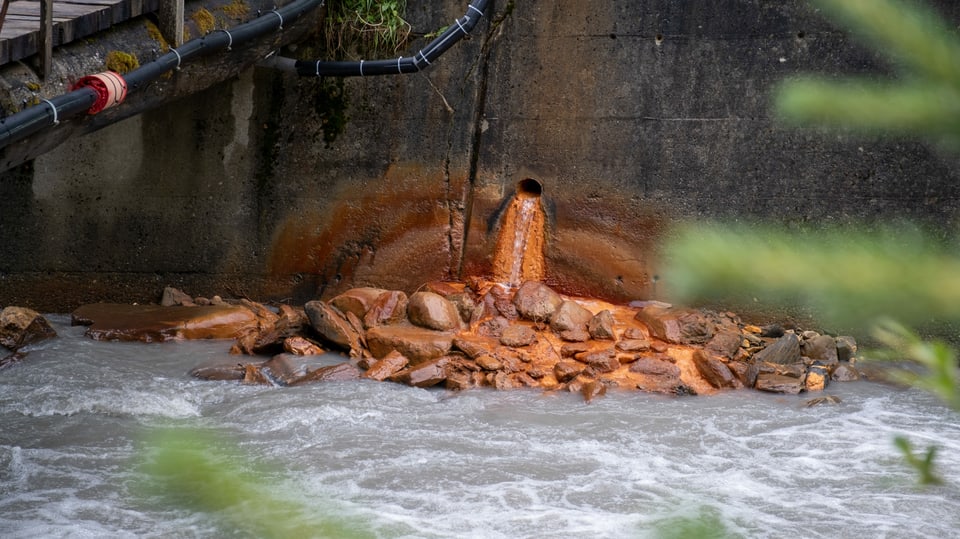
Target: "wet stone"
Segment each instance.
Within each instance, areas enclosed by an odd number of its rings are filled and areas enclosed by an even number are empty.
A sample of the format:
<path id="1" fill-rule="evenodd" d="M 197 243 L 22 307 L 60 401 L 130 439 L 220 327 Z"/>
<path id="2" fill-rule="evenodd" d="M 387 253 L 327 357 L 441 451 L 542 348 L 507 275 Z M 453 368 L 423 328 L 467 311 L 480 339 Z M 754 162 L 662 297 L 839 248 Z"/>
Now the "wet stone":
<path id="1" fill-rule="evenodd" d="M 722 331 L 717 333 L 705 346 L 706 350 L 716 355 L 731 359 L 735 356 L 741 345 L 741 337 L 739 332 Z"/>
<path id="2" fill-rule="evenodd" d="M 759 371 L 759 367 L 756 362 L 734 361 L 730 361 L 727 366 L 737 379 L 746 387 L 750 388 L 754 387 Z"/>
<path id="3" fill-rule="evenodd" d="M 215 381 L 237 381 L 244 378 L 245 370 L 243 365 L 239 362 L 231 360 L 216 360 L 199 365 L 191 370 L 189 374 L 193 377 L 204 380 Z"/>
<path id="4" fill-rule="evenodd" d="M 56 333 L 47 320 L 37 312 L 29 308 L 10 306 L 0 311 L 0 345 L 13 351 L 17 350 L 29 344 L 56 337 Z"/>
<path id="5" fill-rule="evenodd" d="M 596 398 L 605 395 L 607 390 L 606 385 L 597 380 L 591 380 L 584 383 L 580 388 L 580 392 L 586 402 L 589 403 Z"/>
<path id="6" fill-rule="evenodd" d="M 478 335 L 483 336 L 499 338 L 505 328 L 509 327 L 510 321 L 506 318 L 502 316 L 496 316 L 479 324 L 477 331 Z"/>
<path id="7" fill-rule="evenodd" d="M 455 305 L 438 294 L 431 292 L 422 291 L 413 294 L 409 299 L 407 309 L 407 315 L 411 323 L 418 326 L 438 331 L 454 330 L 460 326 L 460 315 Z"/>
<path id="8" fill-rule="evenodd" d="M 829 378 L 828 370 L 825 366 L 821 366 L 813 366 L 808 369 L 804 382 L 805 389 L 809 392 L 816 391 L 823 391 L 827 385 Z"/>
<path id="9" fill-rule="evenodd" d="M 349 312 L 353 314 L 362 320 L 368 311 L 387 290 L 379 288 L 367 287 L 359 287 L 350 289 L 329 300 L 329 304 L 345 314 Z"/>
<path id="10" fill-rule="evenodd" d="M 392 381 L 422 388 L 431 387 L 441 383 L 447 378 L 447 365 L 450 359 L 446 356 L 424 362 L 409 368 L 402 370 L 389 378 Z"/>
<path id="11" fill-rule="evenodd" d="M 397 351 L 392 351 L 383 358 L 373 363 L 363 375 L 366 378 L 380 381 L 384 381 L 404 368 L 408 365 L 409 360 Z"/>
<path id="12" fill-rule="evenodd" d="M 561 357 L 565 358 L 569 357 L 573 357 L 577 354 L 585 352 L 590 349 L 589 345 L 582 343 L 570 343 L 562 345 L 560 352 Z"/>
<path id="13" fill-rule="evenodd" d="M 360 371 L 356 367 L 349 363 L 342 363 L 337 365 L 322 367 L 312 371 L 290 383 L 290 385 L 300 385 L 308 383 L 323 382 L 346 381 L 355 380 L 359 379 L 361 375 Z"/>
<path id="14" fill-rule="evenodd" d="M 88 325 L 87 336 L 96 340 L 110 341 L 157 342 L 180 339 L 232 339 L 256 327 L 258 322 L 255 314 L 245 307 L 230 305 L 218 305 L 189 307 L 183 306 L 163 307 L 156 305 L 137 305 L 98 303 L 81 306 L 72 313 L 72 325 Z"/>
<path id="15" fill-rule="evenodd" d="M 307 355 L 316 355 L 324 353 L 324 350 L 317 344 L 301 336 L 291 336 L 283 340 L 283 349 L 288 353 L 304 356 Z"/>
<path id="16" fill-rule="evenodd" d="M 312 328 L 325 340 L 339 347 L 352 350 L 359 347 L 359 334 L 343 313 L 325 302 L 317 300 L 306 303 L 304 307 Z"/>
<path id="17" fill-rule="evenodd" d="M 584 328 L 575 328 L 560 332 L 559 335 L 562 340 L 569 342 L 584 342 L 590 339 L 590 333 Z"/>
<path id="18" fill-rule="evenodd" d="M 760 373 L 757 378 L 755 388 L 762 391 L 787 394 L 799 394 L 804 388 L 804 384 L 801 379 L 774 374 L 766 373 Z"/>
<path id="19" fill-rule="evenodd" d="M 499 370 L 504 367 L 502 362 L 493 356 L 488 354 L 483 354 L 476 357 L 475 360 L 476 364 L 484 370 L 493 371 Z"/>
<path id="20" fill-rule="evenodd" d="M 331 362 L 336 361 L 341 358 L 333 354 L 325 356 L 311 355 L 305 356 L 290 354 L 277 354 L 260 366 L 261 372 L 274 383 L 281 385 L 288 385 L 305 376 L 312 371 L 321 368 L 330 366 Z"/>
<path id="21" fill-rule="evenodd" d="M 400 291 L 387 291 L 379 296 L 369 307 L 362 319 L 364 327 L 368 328 L 386 324 L 398 323 L 406 320 L 407 316 L 408 298 L 406 294 Z"/>
<path id="22" fill-rule="evenodd" d="M 395 349 L 409 359 L 412 363 L 416 363 L 446 355 L 451 349 L 454 336 L 451 332 L 440 332 L 409 325 L 392 325 L 388 326 L 380 326 L 368 329 L 366 337 L 369 350 L 374 357 L 382 358 Z"/>

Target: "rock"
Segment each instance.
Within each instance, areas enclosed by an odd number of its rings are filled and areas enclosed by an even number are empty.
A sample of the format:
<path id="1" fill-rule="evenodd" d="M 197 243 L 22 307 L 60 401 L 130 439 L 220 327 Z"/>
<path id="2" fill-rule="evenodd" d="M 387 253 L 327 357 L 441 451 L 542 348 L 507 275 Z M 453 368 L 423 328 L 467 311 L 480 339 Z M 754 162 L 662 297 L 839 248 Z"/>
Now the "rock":
<path id="1" fill-rule="evenodd" d="M 639 311 L 635 318 L 645 324 L 650 331 L 651 336 L 663 341 L 676 344 L 699 344 L 707 342 L 713 335 L 713 331 L 709 322 L 703 314 L 692 310 L 670 309 L 663 309 L 655 307 L 647 307 Z"/>
<path id="2" fill-rule="evenodd" d="M 411 323 L 418 326 L 439 331 L 445 331 L 455 329 L 460 326 L 460 315 L 455 305 L 436 293 L 425 291 L 419 291 L 410 296 L 407 308 L 407 314 Z"/>
<path id="3" fill-rule="evenodd" d="M 838 363 L 838 354 L 837 345 L 835 339 L 828 335 L 818 335 L 811 339 L 805 340 L 801 343 L 801 354 L 811 359 L 825 362 L 828 364 L 834 364 Z"/>
<path id="4" fill-rule="evenodd" d="M 739 332 L 724 331 L 720 331 L 705 345 L 705 349 L 711 353 L 731 360 L 736 354 L 740 347 L 741 343 L 741 337 Z"/>
<path id="5" fill-rule="evenodd" d="M 525 325 L 513 324 L 504 329 L 500 338 L 500 343 L 505 346 L 514 347 L 523 347 L 528 346 L 536 340 L 536 332 L 531 328 Z"/>
<path id="6" fill-rule="evenodd" d="M 555 312 L 560 308 L 564 301 L 562 297 L 540 281 L 525 281 L 514 294 L 513 303 L 522 318 L 536 322 L 545 322 L 550 321 Z"/>
<path id="7" fill-rule="evenodd" d="M 331 362 L 338 359 L 336 355 L 323 356 L 315 355 L 305 356 L 290 354 L 277 354 L 260 366 L 261 373 L 275 385 L 290 385 L 317 369 L 329 367 Z"/>
<path id="8" fill-rule="evenodd" d="M 244 365 L 237 361 L 217 359 L 218 360 L 207 362 L 196 367 L 188 373 L 195 378 L 212 381 L 236 381 L 244 379 L 245 370 Z"/>
<path id="9" fill-rule="evenodd" d="M 615 338 L 614 329 L 614 318 L 612 314 L 609 310 L 602 310 L 592 317 L 588 325 L 588 330 L 591 337 L 597 340 L 611 340 Z"/>
<path id="10" fill-rule="evenodd" d="M 590 333 L 584 328 L 576 328 L 573 329 L 562 331 L 559 335 L 562 340 L 569 342 L 584 342 L 590 339 Z"/>
<path id="11" fill-rule="evenodd" d="M 629 327 L 625 329 L 621 335 L 621 338 L 625 340 L 647 340 L 647 335 L 644 331 L 639 328 L 635 327 Z"/>
<path id="12" fill-rule="evenodd" d="M 388 291 L 383 293 L 371 304 L 363 318 L 363 324 L 365 328 L 369 328 L 385 324 L 398 323 L 407 319 L 408 298 L 406 294 L 400 291 Z"/>
<path id="13" fill-rule="evenodd" d="M 475 359 L 479 356 L 487 353 L 496 347 L 498 341 L 490 338 L 460 334 L 452 340 L 453 347 L 463 352 L 468 358 Z"/>
<path id="14" fill-rule="evenodd" d="M 366 337 L 368 349 L 375 358 L 383 358 L 392 351 L 396 350 L 409 359 L 413 364 L 443 356 L 451 350 L 454 336 L 453 332 L 440 332 L 405 324 L 381 326 L 368 329 Z"/>
<path id="15" fill-rule="evenodd" d="M 475 358 L 476 364 L 481 368 L 485 370 L 492 371 L 499 370 L 503 368 L 503 363 L 499 360 L 493 356 L 488 354 L 484 354 Z"/>
<path id="16" fill-rule="evenodd" d="M 615 347 L 618 351 L 633 353 L 646 351 L 650 349 L 650 343 L 644 339 L 623 339 L 616 343 Z"/>
<path id="17" fill-rule="evenodd" d="M 37 312 L 29 308 L 10 306 L 0 311 L 0 344 L 14 352 L 29 344 L 56 337 L 56 333 L 47 320 Z"/>
<path id="18" fill-rule="evenodd" d="M 620 363 L 616 356 L 615 352 L 612 348 L 600 350 L 583 352 L 579 353 L 575 356 L 577 360 L 590 366 L 598 372 L 611 372 L 620 367 Z"/>
<path id="19" fill-rule="evenodd" d="M 560 354 L 562 358 L 574 357 L 576 354 L 584 352 L 590 350 L 590 346 L 585 343 L 569 343 L 561 346 Z"/>
<path id="20" fill-rule="evenodd" d="M 241 383 L 246 384 L 269 385 L 274 385 L 270 379 L 264 375 L 260 368 L 259 364 L 242 364 L 243 372 L 243 376 L 241 379 Z"/>
<path id="21" fill-rule="evenodd" d="M 476 386 L 476 384 L 473 378 L 470 374 L 462 372 L 450 372 L 444 381 L 444 387 L 449 390 L 454 391 L 461 391 L 469 389 Z"/>
<path id="22" fill-rule="evenodd" d="M 355 380 L 359 379 L 361 375 L 360 371 L 356 367 L 349 363 L 342 363 L 337 365 L 322 367 L 309 372 L 300 378 L 290 383 L 291 386 L 302 385 L 307 383 L 322 382 L 347 381 Z"/>
<path id="23" fill-rule="evenodd" d="M 745 387 L 751 388 L 755 386 L 756 380 L 759 373 L 759 367 L 756 362 L 736 361 L 731 361 L 726 365 L 730 370 Z"/>
<path id="24" fill-rule="evenodd" d="M 164 307 L 156 305 L 134 305 L 99 303 L 81 306 L 72 313 L 72 324 L 77 325 L 88 325 L 86 335 L 96 340 L 155 342 L 180 339 L 232 339 L 249 331 L 256 330 L 258 323 L 255 314 L 243 306 L 221 305 L 187 307 L 183 306 Z"/>
<path id="25" fill-rule="evenodd" d="M 4 357 L 0 358 L 0 370 L 11 366 L 23 360 L 27 357 L 27 354 L 22 352 L 14 352 Z"/>
<path id="26" fill-rule="evenodd" d="M 807 392 L 824 390 L 828 383 L 829 373 L 827 367 L 818 365 L 810 367 L 807 371 L 804 381 L 804 386 Z"/>
<path id="27" fill-rule="evenodd" d="M 372 364 L 363 376 L 367 378 L 379 381 L 383 381 L 394 375 L 403 369 L 408 365 L 409 360 L 400 353 L 394 350 L 389 353 L 381 359 Z"/>
<path id="28" fill-rule="evenodd" d="M 302 336 L 292 336 L 284 339 L 283 344 L 284 351 L 291 354 L 303 356 L 310 355 L 318 355 L 324 353 L 324 349 L 315 343 Z"/>
<path id="29" fill-rule="evenodd" d="M 606 385 L 597 380 L 590 380 L 582 385 L 580 392 L 586 403 L 590 403 L 595 398 L 605 395 L 607 390 Z"/>
<path id="30" fill-rule="evenodd" d="M 831 380 L 839 382 L 843 382 L 856 381 L 860 379 L 860 374 L 856 368 L 849 364 L 841 363 L 832 371 Z"/>
<path id="31" fill-rule="evenodd" d="M 363 320 L 367 313 L 380 297 L 389 291 L 384 289 L 369 287 L 359 287 L 350 289 L 330 299 L 328 303 L 345 315 L 349 312 Z"/>
<path id="32" fill-rule="evenodd" d="M 585 370 L 586 366 L 578 361 L 568 360 L 560 360 L 554 367 L 554 374 L 557 380 L 562 383 L 567 382 L 575 378 Z"/>
<path id="33" fill-rule="evenodd" d="M 179 306 L 194 306 L 195 303 L 192 297 L 176 288 L 167 286 L 163 289 L 160 305 L 164 307 Z"/>
<path id="34" fill-rule="evenodd" d="M 679 378 L 681 371 L 676 365 L 664 360 L 651 357 L 641 357 L 631 364 L 629 368 L 630 372 L 654 376 Z"/>
<path id="35" fill-rule="evenodd" d="M 353 351 L 357 351 L 361 348 L 360 343 L 360 335 L 344 314 L 337 309 L 322 301 L 315 300 L 306 303 L 304 308 L 312 328 L 327 341 L 339 347 Z"/>
<path id="36" fill-rule="evenodd" d="M 787 394 L 799 394 L 804 388 L 804 384 L 801 379 L 769 373 L 760 373 L 757 378 L 755 388 L 762 391 Z"/>
<path id="37" fill-rule="evenodd" d="M 760 328 L 759 333 L 760 337 L 769 338 L 778 338 L 782 337 L 785 333 L 784 328 L 778 324 L 770 324 Z"/>
<path id="38" fill-rule="evenodd" d="M 495 337 L 499 338 L 505 328 L 510 325 L 510 321 L 506 318 L 502 316 L 497 316 L 479 324 L 477 328 L 477 334 L 481 336 Z"/>
<path id="39" fill-rule="evenodd" d="M 551 319 L 550 324 L 550 328 L 557 333 L 561 333 L 573 330 L 580 330 L 586 332 L 587 325 L 593 317 L 593 313 L 576 302 L 569 300 L 565 300 L 561 304 Z"/>
<path id="40" fill-rule="evenodd" d="M 446 367 L 449 361 L 448 356 L 443 356 L 419 364 L 415 366 L 402 370 L 389 378 L 392 381 L 405 384 L 412 386 L 424 388 L 436 385 L 444 381 L 447 377 L 447 372 Z"/>
<path id="41" fill-rule="evenodd" d="M 780 364 L 789 364 L 801 362 L 800 348 L 799 341 L 795 335 L 791 334 L 786 334 L 763 349 L 755 354 L 755 360 L 769 363 Z"/>
<path id="42" fill-rule="evenodd" d="M 855 357 L 858 350 L 857 344 L 855 338 L 851 336 L 838 336 L 836 339 L 838 361 L 847 362 L 851 360 Z"/>
<path id="43" fill-rule="evenodd" d="M 743 387 L 742 383 L 737 379 L 726 365 L 718 359 L 711 357 L 702 350 L 696 350 L 693 355 L 693 360 L 698 371 L 709 384 L 718 389 L 727 388 L 733 388 L 738 389 Z"/>

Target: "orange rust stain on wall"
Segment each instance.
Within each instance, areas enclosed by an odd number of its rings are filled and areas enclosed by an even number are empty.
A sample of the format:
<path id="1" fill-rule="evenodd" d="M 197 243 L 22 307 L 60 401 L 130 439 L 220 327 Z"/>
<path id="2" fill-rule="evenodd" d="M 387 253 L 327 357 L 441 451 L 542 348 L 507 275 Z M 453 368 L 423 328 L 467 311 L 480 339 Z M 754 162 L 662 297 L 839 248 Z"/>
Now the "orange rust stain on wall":
<path id="1" fill-rule="evenodd" d="M 403 282 L 408 280 L 411 287 L 418 286 L 424 276 L 450 278 L 453 266 L 450 238 L 460 238 L 463 231 L 451 231 L 451 225 L 463 221 L 457 217 L 452 218 L 448 197 L 457 195 L 446 192 L 446 181 L 442 174 L 416 163 L 392 165 L 381 179 L 370 181 L 347 182 L 337 193 L 332 193 L 330 204 L 320 208 L 303 208 L 293 211 L 278 228 L 269 254 L 268 271 L 273 276 L 300 274 L 317 275 L 324 284 L 332 284 L 337 290 L 352 284 L 404 287 Z M 382 281 L 356 283 L 357 278 Z"/>

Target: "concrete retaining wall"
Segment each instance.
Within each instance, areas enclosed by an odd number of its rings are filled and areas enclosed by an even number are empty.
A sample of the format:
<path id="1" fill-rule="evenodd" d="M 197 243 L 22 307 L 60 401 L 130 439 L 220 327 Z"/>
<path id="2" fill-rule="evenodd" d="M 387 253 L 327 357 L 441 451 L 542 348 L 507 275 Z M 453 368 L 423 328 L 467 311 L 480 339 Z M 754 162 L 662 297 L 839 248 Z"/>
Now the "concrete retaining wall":
<path id="1" fill-rule="evenodd" d="M 657 285 L 670 279 L 659 273 L 656 252 L 674 222 L 686 219 L 766 219 L 803 226 L 906 218 L 934 223 L 944 233 L 956 231 L 960 194 L 959 161 L 917 141 L 867 139 L 823 130 L 786 128 L 771 118 L 770 89 L 784 77 L 799 73 L 893 73 L 889 66 L 822 19 L 803 1 L 732 0 L 687 2 L 618 0 L 601 6 L 574 0 L 511 3 L 498 0 L 471 39 L 450 50 L 433 69 L 416 76 L 317 81 L 259 68 L 186 99 L 71 140 L 36 160 L 0 176 L 0 305 L 16 304 L 60 312 L 91 301 L 153 301 L 167 284 L 197 295 L 236 295 L 300 302 L 362 284 L 413 290 L 426 280 L 481 275 L 488 271 L 500 210 L 520 179 L 539 180 L 548 214 L 547 280 L 564 291 L 622 299 L 657 297 Z M 409 18 L 418 32 L 439 28 L 464 13 L 466 1 L 409 1 Z M 941 10 L 951 21 L 960 22 L 960 6 L 943 1 Z"/>

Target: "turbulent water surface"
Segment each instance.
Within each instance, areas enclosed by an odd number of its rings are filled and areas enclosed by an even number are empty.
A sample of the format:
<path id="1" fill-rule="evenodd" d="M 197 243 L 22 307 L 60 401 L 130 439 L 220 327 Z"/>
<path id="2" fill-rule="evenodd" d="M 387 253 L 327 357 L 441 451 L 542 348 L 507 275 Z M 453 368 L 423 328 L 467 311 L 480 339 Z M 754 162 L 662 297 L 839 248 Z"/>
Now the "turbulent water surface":
<path id="1" fill-rule="evenodd" d="M 189 537 L 250 536 L 222 515 L 167 504 L 144 493 L 147 478 L 139 464 L 151 450 L 146 441 L 151 429 L 172 424 L 212 430 L 254 466 L 268 468 L 268 492 L 317 509 L 315 514 L 347 519 L 361 531 L 382 537 L 649 537 L 683 529 L 692 519 L 727 537 L 952 537 L 960 527 L 960 428 L 957 415 L 923 392 L 895 390 L 872 383 L 834 384 L 826 392 L 843 398 L 839 405 L 804 408 L 806 398 L 735 392 L 712 397 L 669 398 L 633 393 L 612 393 L 587 405 L 576 395 L 476 390 L 458 394 L 375 382 L 331 383 L 295 388 L 271 388 L 192 380 L 186 371 L 204 360 L 228 356 L 226 342 L 189 342 L 146 345 L 92 342 L 54 316 L 60 338 L 33 347 L 26 361 L 0 372 L 0 537 Z M 891 441 L 896 434 L 907 434 L 917 446 L 939 445 L 937 463 L 946 485 L 918 489 L 915 474 L 905 467 Z"/>

